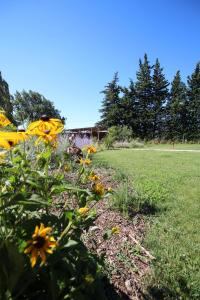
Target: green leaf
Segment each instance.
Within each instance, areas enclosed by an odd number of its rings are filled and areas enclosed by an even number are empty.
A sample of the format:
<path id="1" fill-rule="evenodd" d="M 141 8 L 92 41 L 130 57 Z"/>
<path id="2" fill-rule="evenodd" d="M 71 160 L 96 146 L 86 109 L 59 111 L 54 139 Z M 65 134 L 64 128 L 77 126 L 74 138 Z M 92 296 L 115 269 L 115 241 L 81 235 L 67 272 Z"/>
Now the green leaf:
<path id="1" fill-rule="evenodd" d="M 63 248 L 72 248 L 76 247 L 79 243 L 77 241 L 69 239 L 67 243 L 65 244 Z"/>

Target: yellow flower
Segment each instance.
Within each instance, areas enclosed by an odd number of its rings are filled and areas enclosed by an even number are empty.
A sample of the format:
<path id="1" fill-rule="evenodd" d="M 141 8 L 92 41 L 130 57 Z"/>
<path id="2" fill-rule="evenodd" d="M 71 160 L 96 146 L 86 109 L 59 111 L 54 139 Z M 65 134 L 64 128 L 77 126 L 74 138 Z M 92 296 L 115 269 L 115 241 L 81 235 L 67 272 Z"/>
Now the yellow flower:
<path id="1" fill-rule="evenodd" d="M 54 147 L 58 146 L 57 145 L 57 135 L 46 133 L 47 134 L 40 135 L 38 139 L 37 139 L 35 143 L 36 145 L 40 143 L 40 142 L 44 142 L 45 143 L 50 144 Z"/>
<path id="2" fill-rule="evenodd" d="M 93 187 L 94 192 L 99 195 L 102 196 L 103 196 L 105 192 L 105 188 L 103 184 L 101 183 L 95 183 Z"/>
<path id="3" fill-rule="evenodd" d="M 117 225 L 116 227 L 114 227 L 111 229 L 111 233 L 114 234 L 119 234 L 120 233 L 120 229 Z"/>
<path id="4" fill-rule="evenodd" d="M 113 193 L 113 190 L 110 186 L 109 188 L 108 186 L 107 191 L 111 193 L 112 191 Z"/>
<path id="5" fill-rule="evenodd" d="M 94 173 L 93 173 L 89 175 L 88 178 L 89 180 L 94 181 L 98 181 L 100 179 L 99 176 L 98 176 Z"/>
<path id="6" fill-rule="evenodd" d="M 90 165 L 92 161 L 89 159 L 82 159 L 82 157 L 79 161 L 80 164 L 83 165 Z"/>
<path id="7" fill-rule="evenodd" d="M 87 147 L 87 151 L 89 154 L 94 153 L 96 153 L 97 150 L 95 149 L 97 148 L 92 145 L 91 145 Z"/>
<path id="8" fill-rule="evenodd" d="M 61 120 L 52 118 L 49 118 L 45 115 L 43 115 L 40 120 L 33 122 L 28 126 L 27 131 L 29 134 L 34 135 L 44 136 L 47 135 L 51 136 L 52 134 L 53 136 L 63 131 L 64 127 L 64 126 Z"/>
<path id="9" fill-rule="evenodd" d="M 78 213 L 82 216 L 88 215 L 87 214 L 89 211 L 89 209 L 86 205 L 85 207 L 82 207 L 78 209 Z"/>
<path id="10" fill-rule="evenodd" d="M 44 264 L 46 260 L 46 253 L 52 254 L 53 253 L 53 249 L 57 246 L 57 244 L 54 238 L 48 235 L 52 231 L 52 227 L 45 227 L 41 222 L 40 227 L 36 225 L 34 233 L 31 240 L 27 241 L 27 246 L 28 246 L 24 251 L 24 253 L 29 254 L 30 252 L 31 256 L 30 258 L 31 266 L 32 267 L 34 267 L 37 261 L 37 257 L 38 259 L 39 255 L 41 259 Z"/>
<path id="11" fill-rule="evenodd" d="M 7 117 L 2 113 L 0 113 L 0 127 L 4 127 L 10 124 L 11 124 L 11 123 Z"/>
<path id="12" fill-rule="evenodd" d="M 0 132 L 0 147 L 7 149 L 11 149 L 13 147 L 21 141 L 25 141 L 28 137 L 28 136 L 26 132 Z"/>
<path id="13" fill-rule="evenodd" d="M 0 148 L 3 148 L 8 150 L 11 149 L 12 145 L 11 141 L 10 143 L 3 138 L 0 137 Z"/>

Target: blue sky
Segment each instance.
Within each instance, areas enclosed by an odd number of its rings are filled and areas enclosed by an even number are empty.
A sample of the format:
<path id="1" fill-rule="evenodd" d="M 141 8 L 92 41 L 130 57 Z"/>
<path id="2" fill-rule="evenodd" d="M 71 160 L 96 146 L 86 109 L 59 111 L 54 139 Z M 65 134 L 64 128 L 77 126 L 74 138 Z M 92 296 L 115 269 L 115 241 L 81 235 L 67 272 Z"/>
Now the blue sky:
<path id="1" fill-rule="evenodd" d="M 168 80 L 172 79 L 176 71 L 180 68 L 183 81 L 192 73 L 196 63 L 200 60 L 200 40 L 199 36 L 200 22 L 200 4 L 198 0 L 114 0 L 0 0 L 0 22 L 1 34 L 0 57 L 0 69 L 3 76 L 9 84 L 11 92 L 31 89 L 39 92 L 54 102 L 56 107 L 61 110 L 61 114 L 67 118 L 66 128 L 91 126 L 100 119 L 98 110 L 101 106 L 102 96 L 99 92 L 103 89 L 107 82 L 111 80 L 115 71 L 119 72 L 121 85 L 127 85 L 129 78 L 135 79 L 135 75 L 138 68 L 138 60 L 147 52 L 151 64 L 158 57 Z"/>

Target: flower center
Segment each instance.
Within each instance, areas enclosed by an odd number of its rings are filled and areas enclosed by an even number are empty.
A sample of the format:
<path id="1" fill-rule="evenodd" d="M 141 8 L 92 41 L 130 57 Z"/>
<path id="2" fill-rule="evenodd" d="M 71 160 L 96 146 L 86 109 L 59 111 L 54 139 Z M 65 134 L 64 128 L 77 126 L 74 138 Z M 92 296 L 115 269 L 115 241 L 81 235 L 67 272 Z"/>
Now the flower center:
<path id="1" fill-rule="evenodd" d="M 37 242 L 33 244 L 35 245 L 34 246 L 39 249 L 43 247 L 45 244 L 45 238 L 40 236 L 36 237 L 35 241 Z"/>
<path id="2" fill-rule="evenodd" d="M 11 147 L 14 145 L 13 141 L 11 141 L 9 140 L 8 142 Z"/>
<path id="3" fill-rule="evenodd" d="M 49 117 L 46 115 L 42 115 L 40 119 L 43 121 L 49 121 Z"/>

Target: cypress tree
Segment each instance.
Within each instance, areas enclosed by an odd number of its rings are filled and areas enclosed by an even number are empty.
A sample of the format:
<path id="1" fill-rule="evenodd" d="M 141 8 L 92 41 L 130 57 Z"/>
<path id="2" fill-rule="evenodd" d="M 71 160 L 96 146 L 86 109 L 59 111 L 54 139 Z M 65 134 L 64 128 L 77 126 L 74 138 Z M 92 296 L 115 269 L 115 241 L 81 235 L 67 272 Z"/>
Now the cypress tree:
<path id="1" fill-rule="evenodd" d="M 100 93 L 104 93 L 104 97 L 102 103 L 102 108 L 99 110 L 101 114 L 101 119 L 99 123 L 97 124 L 108 127 L 114 126 L 121 125 L 120 104 L 120 96 L 121 88 L 118 83 L 119 81 L 118 75 L 117 71 L 114 75 L 113 80 L 106 85 L 104 90 Z"/>
<path id="2" fill-rule="evenodd" d="M 136 75 L 137 75 L 137 81 L 135 85 L 136 91 L 136 95 L 138 103 L 138 118 L 137 116 L 138 122 L 137 121 L 138 126 L 138 131 L 139 137 L 148 139 L 152 137 L 152 104 L 153 106 L 152 98 L 152 94 L 153 84 L 151 74 L 152 66 L 150 66 L 147 56 L 145 53 L 144 58 L 144 62 L 142 62 L 140 58 L 139 63 L 139 70 Z"/>
<path id="3" fill-rule="evenodd" d="M 163 73 L 163 68 L 160 67 L 160 64 L 158 59 L 156 59 L 156 62 L 153 69 L 152 84 L 153 84 L 152 93 L 152 102 L 153 100 L 152 107 L 152 117 L 153 121 L 152 134 L 152 138 L 160 138 L 160 137 L 165 134 L 163 132 L 165 120 L 164 109 L 163 105 L 165 104 L 167 99 L 168 93 L 168 88 L 169 82 L 165 79 L 165 75 Z"/>
<path id="4" fill-rule="evenodd" d="M 187 80 L 188 86 L 188 123 L 189 121 L 188 128 L 188 137 L 191 139 L 199 139 L 200 137 L 200 63 L 199 61 L 196 65 L 195 69 L 191 76 L 188 77 L 188 82 Z"/>
<path id="5" fill-rule="evenodd" d="M 128 88 L 125 87 L 122 89 L 123 95 L 120 102 L 120 109 L 121 121 L 121 125 L 127 126 L 127 127 L 131 128 L 135 136 L 137 136 L 137 112 L 136 105 L 137 107 L 136 98 L 136 93 L 134 84 L 132 80 L 130 80 L 130 84 Z"/>
<path id="6" fill-rule="evenodd" d="M 188 124 L 187 111 L 187 91 L 186 86 L 181 80 L 180 70 L 179 72 L 178 70 L 173 80 L 171 85 L 171 89 L 169 98 L 168 103 L 166 107 L 167 128 L 167 132 L 166 134 L 167 138 L 174 140 L 184 140 L 186 136 L 186 132 Z"/>

